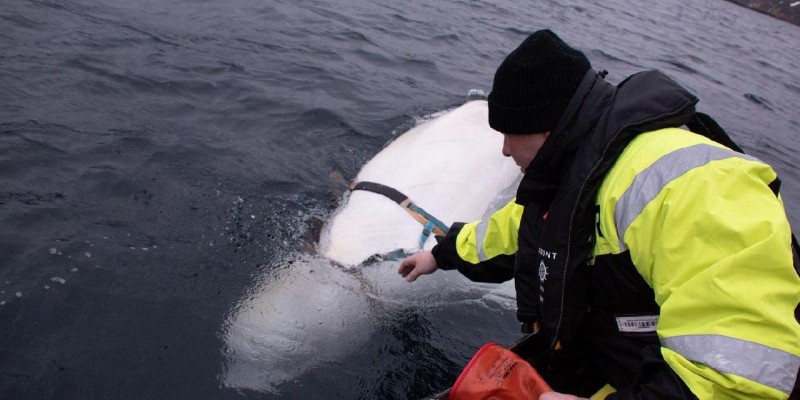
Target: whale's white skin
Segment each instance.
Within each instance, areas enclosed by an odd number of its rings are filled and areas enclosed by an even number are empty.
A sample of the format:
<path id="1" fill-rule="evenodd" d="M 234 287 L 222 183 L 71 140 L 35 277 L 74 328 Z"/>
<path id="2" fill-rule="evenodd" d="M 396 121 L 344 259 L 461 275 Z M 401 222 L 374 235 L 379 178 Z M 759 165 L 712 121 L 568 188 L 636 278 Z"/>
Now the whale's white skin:
<path id="1" fill-rule="evenodd" d="M 472 101 L 456 109 L 419 125 L 400 136 L 365 165 L 357 176 L 356 181 L 371 181 L 395 188 L 448 226 L 457 221 L 467 222 L 479 219 L 491 201 L 504 189 L 510 186 L 520 175 L 519 168 L 501 153 L 503 138 L 501 134 L 491 129 L 488 124 L 488 110 L 486 101 Z M 379 194 L 363 191 L 354 191 L 332 220 L 320 243 L 323 255 L 343 265 L 356 265 L 373 254 L 418 247 L 422 226 L 393 201 Z M 436 242 L 430 237 L 425 248 L 431 248 Z"/>
<path id="2" fill-rule="evenodd" d="M 464 302 L 474 306 L 513 308 L 514 303 L 513 284 L 494 285 L 472 283 L 458 273 L 435 273 L 408 284 L 396 274 L 399 261 L 382 261 L 359 265 L 371 256 L 399 249 L 418 249 L 422 226 L 396 203 L 376 193 L 356 191 L 350 194 L 323 231 L 319 255 L 297 254 L 287 256 L 285 261 L 275 263 L 230 314 L 223 329 L 226 357 L 221 381 L 228 387 L 273 392 L 314 368 L 340 360 L 364 346 L 377 326 L 389 319 L 386 314 L 403 307 L 422 308 Z M 447 224 L 480 219 L 489 208 L 498 208 L 513 195 L 514 182 L 521 176 L 518 167 L 501 153 L 502 134 L 489 129 L 486 101 L 473 101 L 419 125 L 397 138 L 364 166 L 356 180 L 380 183 L 401 191 L 421 207 Z M 431 248 L 435 242 L 431 237 L 424 247 Z"/>
<path id="3" fill-rule="evenodd" d="M 471 282 L 456 272 L 431 274 L 409 285 L 396 274 L 398 261 L 384 261 L 357 268 L 342 268 L 319 256 L 302 255 L 294 263 L 276 271 L 232 312 L 224 330 L 226 358 L 221 381 L 226 387 L 272 393 L 280 392 L 281 385 L 292 385 L 299 377 L 315 368 L 334 365 L 363 348 L 379 328 L 393 322 L 393 316 L 408 308 L 424 312 L 459 304 L 464 307 L 481 308 L 480 313 L 497 313 L 499 309 L 510 310 L 515 306 L 513 284 L 478 284 Z M 446 331 L 446 335 L 457 336 L 464 333 Z M 485 330 L 483 326 L 468 326 L 475 330 Z M 485 337 L 484 341 L 498 340 L 494 337 Z"/>

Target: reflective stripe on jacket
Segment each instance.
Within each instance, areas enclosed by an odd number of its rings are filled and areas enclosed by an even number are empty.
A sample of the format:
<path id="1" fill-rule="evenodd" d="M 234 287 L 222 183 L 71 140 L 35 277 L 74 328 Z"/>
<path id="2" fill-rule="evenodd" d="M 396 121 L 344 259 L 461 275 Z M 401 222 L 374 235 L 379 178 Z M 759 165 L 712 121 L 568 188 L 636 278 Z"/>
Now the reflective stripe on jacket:
<path id="1" fill-rule="evenodd" d="M 512 201 L 496 212 L 492 214 L 490 218 L 480 221 L 465 224 L 457 236 L 457 248 L 458 256 L 463 260 L 473 264 L 477 264 L 502 255 L 513 255 L 517 250 L 517 238 L 523 207 L 515 203 L 512 198 Z"/>

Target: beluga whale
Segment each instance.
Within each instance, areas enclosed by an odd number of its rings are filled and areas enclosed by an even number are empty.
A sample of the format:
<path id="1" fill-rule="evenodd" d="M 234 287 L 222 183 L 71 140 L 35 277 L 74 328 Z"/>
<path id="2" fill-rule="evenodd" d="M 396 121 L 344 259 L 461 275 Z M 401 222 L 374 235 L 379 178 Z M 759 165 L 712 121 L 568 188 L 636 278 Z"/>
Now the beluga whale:
<path id="1" fill-rule="evenodd" d="M 277 394 L 284 385 L 291 385 L 311 370 L 338 362 L 364 347 L 381 323 L 391 319 L 391 313 L 403 307 L 426 307 L 468 300 L 491 301 L 509 309 L 514 307 L 513 284 L 499 285 L 472 283 L 457 273 L 437 273 L 409 285 L 397 275 L 398 257 L 385 256 L 393 253 L 408 254 L 435 246 L 434 236 L 453 223 L 474 221 L 499 208 L 512 198 L 521 174 L 514 162 L 501 154 L 503 136 L 488 126 L 488 110 L 486 100 L 473 100 L 453 109 L 433 114 L 399 136 L 365 164 L 349 186 L 344 199 L 322 230 L 317 254 L 291 254 L 285 264 L 271 269 L 256 281 L 250 291 L 229 313 L 222 329 L 224 341 L 224 363 L 221 381 L 224 386 Z"/>

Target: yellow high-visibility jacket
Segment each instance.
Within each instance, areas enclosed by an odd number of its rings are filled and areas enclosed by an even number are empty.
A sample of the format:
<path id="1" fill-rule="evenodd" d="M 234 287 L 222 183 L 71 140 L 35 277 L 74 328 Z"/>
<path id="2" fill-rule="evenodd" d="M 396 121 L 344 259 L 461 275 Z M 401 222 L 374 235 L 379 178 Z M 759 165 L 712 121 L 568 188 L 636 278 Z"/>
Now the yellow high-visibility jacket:
<path id="1" fill-rule="evenodd" d="M 596 373 L 619 390 L 608 398 L 646 398 L 646 393 L 672 398 L 683 384 L 699 399 L 786 399 L 793 390 L 800 366 L 800 279 L 793 260 L 790 227 L 775 184 L 777 175 L 768 165 L 754 158 L 733 151 L 702 136 L 677 128 L 667 128 L 638 135 L 626 146 L 601 183 L 595 200 L 597 222 L 591 259 L 586 263 L 590 273 L 590 305 L 600 313 L 595 326 L 589 316 L 586 329 L 616 324 L 616 331 L 597 334 L 614 338 L 598 340 L 590 348 L 604 355 L 595 361 Z M 456 226 L 453 237 L 459 265 L 440 265 L 443 269 L 456 268 L 472 279 L 498 281 L 513 278 L 513 264 L 496 262 L 513 256 L 518 250 L 517 239 L 524 207 L 512 201 L 485 220 Z M 652 368 L 633 355 L 651 343 L 657 347 L 660 360 L 680 381 L 672 387 L 663 380 L 654 385 L 641 371 Z M 631 315 L 625 312 L 634 301 L 655 304 L 642 306 L 648 312 Z M 621 360 L 614 359 L 618 350 Z"/>

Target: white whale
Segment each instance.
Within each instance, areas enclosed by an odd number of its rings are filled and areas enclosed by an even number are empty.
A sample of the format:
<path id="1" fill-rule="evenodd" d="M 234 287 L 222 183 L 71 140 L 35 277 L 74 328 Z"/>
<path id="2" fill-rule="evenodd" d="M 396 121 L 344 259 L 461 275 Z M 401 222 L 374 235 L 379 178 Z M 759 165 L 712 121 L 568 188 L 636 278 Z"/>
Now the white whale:
<path id="1" fill-rule="evenodd" d="M 365 344 L 377 324 L 398 307 L 434 307 L 438 304 L 478 300 L 513 307 L 513 285 L 475 284 L 456 273 L 436 273 L 409 285 L 396 274 L 398 261 L 383 261 L 360 265 L 371 256 L 401 249 L 417 251 L 423 226 L 396 203 L 379 194 L 358 190 L 351 192 L 324 229 L 319 245 L 319 255 L 297 254 L 287 256 L 285 262 L 277 262 L 230 314 L 223 329 L 225 341 L 225 364 L 221 376 L 224 386 L 275 393 L 282 384 L 289 384 L 311 369 L 342 359 Z M 355 180 L 380 183 L 398 190 L 448 226 L 454 222 L 476 220 L 509 200 L 520 176 L 519 168 L 501 153 L 502 135 L 488 127 L 486 101 L 473 101 L 419 124 L 393 141 L 363 167 Z M 432 236 L 423 245 L 429 249 L 434 243 Z"/>
<path id="2" fill-rule="evenodd" d="M 517 165 L 501 155 L 502 135 L 488 127 L 488 109 L 485 101 L 474 101 L 417 126 L 398 138 L 367 163 L 357 176 L 356 181 L 372 181 L 395 188 L 406 195 L 425 210 L 447 224 L 457 221 L 472 221 L 480 218 L 490 203 L 500 192 L 509 187 L 520 174 Z M 408 249 L 417 246 L 421 230 L 420 224 L 399 206 L 384 196 L 366 191 L 354 191 L 335 217 L 321 242 L 322 252 L 326 257 L 345 265 L 355 265 L 374 254 L 400 249 Z M 429 240 L 426 247 L 432 247 L 435 241 Z"/>

